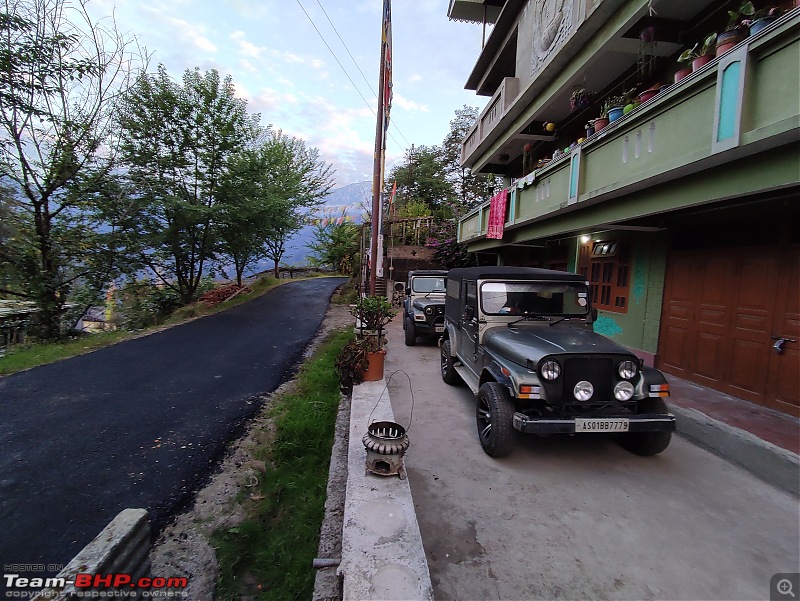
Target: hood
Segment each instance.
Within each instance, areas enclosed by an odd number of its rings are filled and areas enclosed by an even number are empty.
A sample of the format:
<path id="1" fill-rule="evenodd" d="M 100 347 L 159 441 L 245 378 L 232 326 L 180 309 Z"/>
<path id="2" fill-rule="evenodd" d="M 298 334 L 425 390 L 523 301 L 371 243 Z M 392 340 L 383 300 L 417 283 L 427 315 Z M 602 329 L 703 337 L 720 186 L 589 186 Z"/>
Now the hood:
<path id="1" fill-rule="evenodd" d="M 520 327 L 509 328 L 505 326 L 494 328 L 487 332 L 485 339 L 485 345 L 489 350 L 522 366 L 527 366 L 528 359 L 538 365 L 539 360 L 546 355 L 581 353 L 616 354 L 632 355 L 628 349 L 601 335 L 585 329 L 558 325 L 538 324 L 534 326 L 527 325 Z"/>
<path id="2" fill-rule="evenodd" d="M 430 294 L 429 296 L 416 298 L 413 302 L 413 306 L 418 309 L 423 310 L 429 306 L 444 306 L 445 301 L 444 294 L 440 294 Z"/>

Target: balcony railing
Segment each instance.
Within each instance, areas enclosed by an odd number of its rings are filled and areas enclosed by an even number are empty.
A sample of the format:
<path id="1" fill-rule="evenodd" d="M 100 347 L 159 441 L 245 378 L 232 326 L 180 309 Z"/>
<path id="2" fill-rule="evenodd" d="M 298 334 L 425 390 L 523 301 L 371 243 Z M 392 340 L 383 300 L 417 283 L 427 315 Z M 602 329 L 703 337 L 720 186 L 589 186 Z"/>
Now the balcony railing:
<path id="1" fill-rule="evenodd" d="M 476 123 L 462 144 L 461 157 L 462 163 L 497 125 L 513 104 L 519 93 L 519 78 L 506 77 L 502 82 L 485 109 L 480 115 Z"/>
<path id="2" fill-rule="evenodd" d="M 535 221 L 575 204 L 602 201 L 655 187 L 659 184 L 757 154 L 767 149 L 797 142 L 800 129 L 800 75 L 797 68 L 797 57 L 800 52 L 800 11 L 795 11 L 793 17 L 777 22 L 658 95 L 587 139 L 570 153 L 517 181 L 511 188 L 506 227 L 513 227 Z M 459 241 L 470 241 L 485 235 L 487 230 L 489 205 L 488 200 L 459 222 Z M 486 244 L 503 244 L 501 239 Z"/>

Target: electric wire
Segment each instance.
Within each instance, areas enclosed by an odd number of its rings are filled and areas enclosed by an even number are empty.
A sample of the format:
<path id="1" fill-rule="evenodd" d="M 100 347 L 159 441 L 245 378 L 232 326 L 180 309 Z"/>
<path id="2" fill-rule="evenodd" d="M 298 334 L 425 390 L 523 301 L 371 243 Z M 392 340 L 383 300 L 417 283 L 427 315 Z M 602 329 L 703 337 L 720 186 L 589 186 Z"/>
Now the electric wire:
<path id="1" fill-rule="evenodd" d="M 377 100 L 377 94 L 363 72 L 350 51 L 346 43 L 342 38 L 334 24 L 330 18 L 324 7 L 319 0 L 317 2 L 332 28 L 351 59 L 353 63 L 361 75 L 370 90 Z M 411 144 L 405 137 L 399 127 L 395 123 L 395 128 L 397 132 L 410 147 Z"/>
<path id="2" fill-rule="evenodd" d="M 296 1 L 319 36 L 356 91 L 373 114 L 377 119 L 377 114 L 372 106 L 360 91 L 349 74 L 340 61 L 318 28 L 315 23 L 302 4 L 299 0 Z M 405 150 L 388 129 L 385 131 L 400 150 Z M 399 133 L 399 129 L 395 126 Z"/>

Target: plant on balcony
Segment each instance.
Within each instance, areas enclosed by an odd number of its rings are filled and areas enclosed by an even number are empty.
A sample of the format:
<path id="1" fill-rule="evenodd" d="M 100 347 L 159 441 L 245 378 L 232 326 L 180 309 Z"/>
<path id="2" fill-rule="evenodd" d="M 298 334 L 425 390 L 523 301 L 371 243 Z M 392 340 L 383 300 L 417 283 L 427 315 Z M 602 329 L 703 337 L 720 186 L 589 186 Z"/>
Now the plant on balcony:
<path id="1" fill-rule="evenodd" d="M 750 0 L 746 0 L 734 11 L 728 11 L 729 19 L 724 31 L 717 36 L 716 47 L 716 55 L 720 56 L 748 37 L 749 33 L 749 28 L 745 21 L 751 19 L 756 13 L 755 7 Z"/>
<path id="2" fill-rule="evenodd" d="M 623 115 L 625 105 L 627 104 L 627 97 L 623 95 L 613 95 L 606 98 L 601 111 L 601 117 L 605 114 L 608 118 L 611 123 Z"/>
<path id="3" fill-rule="evenodd" d="M 680 63 L 691 63 L 693 72 L 697 70 L 707 63 L 713 58 L 717 40 L 717 32 L 712 32 L 701 42 L 696 43 L 693 47 L 683 51 L 677 60 Z"/>
<path id="4" fill-rule="evenodd" d="M 746 19 L 742 20 L 742 24 L 748 26 L 750 35 L 753 35 L 757 33 L 783 14 L 783 10 L 781 8 L 772 6 L 756 10 L 750 19 Z"/>
<path id="5" fill-rule="evenodd" d="M 570 105 L 571 111 L 582 109 L 590 105 L 594 99 L 595 93 L 585 88 L 581 87 L 573 91 L 570 97 Z"/>

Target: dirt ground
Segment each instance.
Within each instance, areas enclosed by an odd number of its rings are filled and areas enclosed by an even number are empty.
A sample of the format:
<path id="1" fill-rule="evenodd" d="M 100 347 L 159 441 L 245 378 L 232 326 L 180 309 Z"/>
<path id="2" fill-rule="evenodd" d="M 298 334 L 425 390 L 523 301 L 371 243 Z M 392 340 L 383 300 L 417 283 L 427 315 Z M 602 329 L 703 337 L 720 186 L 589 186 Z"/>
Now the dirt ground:
<path id="1" fill-rule="evenodd" d="M 245 509 L 235 500 L 239 491 L 254 487 L 266 469 L 264 463 L 253 459 L 252 452 L 270 430 L 271 424 L 267 414 L 272 397 L 289 391 L 294 384 L 292 379 L 264 398 L 264 408 L 249 426 L 245 435 L 232 443 L 228 452 L 207 486 L 198 492 L 193 506 L 174 520 L 160 535 L 151 552 L 152 575 L 188 578 L 187 598 L 196 601 L 213 601 L 218 568 L 215 552 L 207 540 L 216 529 L 234 527 L 245 518 Z M 326 503 L 326 516 L 333 515 L 333 523 L 326 519 L 321 532 L 319 555 L 325 558 L 337 557 L 341 547 L 341 527 L 336 525 L 336 515 L 343 515 L 344 486 L 329 486 L 329 497 Z M 310 357 L 330 332 L 353 325 L 353 317 L 349 314 L 347 305 L 331 304 L 316 335 L 304 353 L 304 358 Z M 346 482 L 346 462 L 333 461 L 331 478 Z M 339 412 L 336 437 L 337 442 L 347 437 L 347 423 Z M 341 499 L 332 493 L 338 489 L 341 493 Z M 345 469 L 345 474 L 336 474 L 341 469 Z"/>

